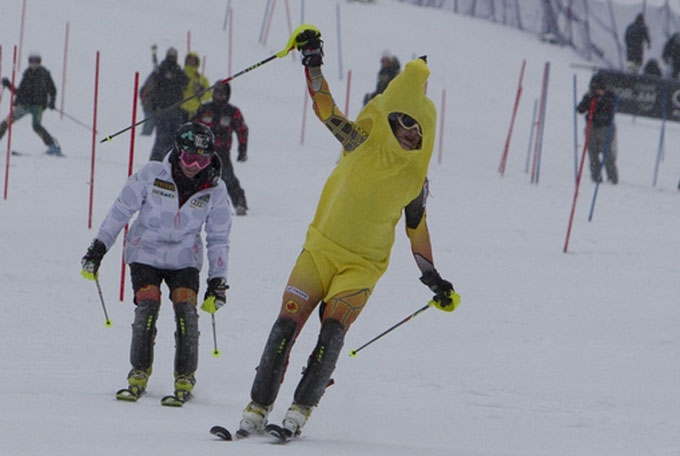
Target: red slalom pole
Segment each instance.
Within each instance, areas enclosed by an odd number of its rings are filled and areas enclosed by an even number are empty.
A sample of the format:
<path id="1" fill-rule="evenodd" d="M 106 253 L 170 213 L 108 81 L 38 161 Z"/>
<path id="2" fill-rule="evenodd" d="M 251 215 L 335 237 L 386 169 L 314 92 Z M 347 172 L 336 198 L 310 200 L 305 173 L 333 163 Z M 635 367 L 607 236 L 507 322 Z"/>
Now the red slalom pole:
<path id="1" fill-rule="evenodd" d="M 94 93 L 93 114 L 92 137 L 91 163 L 90 172 L 90 190 L 89 201 L 88 224 L 88 229 L 91 229 L 92 225 L 93 200 L 94 182 L 95 161 L 96 147 L 97 112 L 98 100 L 99 63 L 100 61 L 100 52 L 96 51 L 96 58 L 95 70 Z"/>
<path id="2" fill-rule="evenodd" d="M 4 200 L 7 200 L 8 192 L 8 187 L 9 171 L 11 151 L 11 146 L 12 130 L 14 109 L 13 108 L 14 104 L 15 86 L 17 62 L 17 47 L 15 44 L 13 55 L 13 65 L 10 96 L 10 106 L 8 128 L 7 152 L 5 172 L 4 193 Z"/>
<path id="3" fill-rule="evenodd" d="M 596 99 L 593 97 L 590 105 L 583 150 L 578 171 L 574 195 L 568 226 L 563 252 L 563 253 L 567 253 L 568 246 L 575 210 L 576 203 L 585 159 L 593 118 L 594 108 L 595 110 Z"/>
<path id="4" fill-rule="evenodd" d="M 347 80 L 346 97 L 345 109 L 344 113 L 345 117 L 349 118 L 349 101 L 350 97 L 351 81 L 351 73 L 352 75 L 351 68 L 348 72 Z"/>
<path id="5" fill-rule="evenodd" d="M 132 175 L 134 159 L 135 131 L 135 125 L 137 117 L 137 102 L 138 98 L 137 96 L 139 84 L 139 72 L 135 72 L 134 80 L 133 101 L 132 106 L 132 125 L 130 139 L 129 161 L 128 168 L 128 178 Z M 127 237 L 129 228 L 129 224 L 125 224 L 122 246 L 121 269 L 121 274 L 119 294 L 119 299 L 122 303 L 124 299 L 125 279 L 125 272 L 126 268 L 124 256 L 125 248 L 127 241 Z"/>
<path id="6" fill-rule="evenodd" d="M 444 128 L 445 111 L 446 103 L 446 91 L 444 88 L 442 92 L 441 111 L 440 121 L 439 132 L 440 130 L 439 137 L 438 164 L 441 164 L 443 155 L 443 150 Z"/>
<path id="7" fill-rule="evenodd" d="M 62 70 L 62 85 L 61 90 L 60 113 L 60 118 L 63 118 L 64 108 L 65 88 L 67 69 L 67 56 L 68 52 L 69 32 L 69 22 L 66 23 L 65 37 L 64 52 Z"/>
<path id="8" fill-rule="evenodd" d="M 526 59 L 524 59 L 522 63 L 514 106 L 509 129 L 504 148 L 501 160 L 498 171 L 502 176 L 504 175 L 510 143 L 512 134 L 522 90 L 522 84 L 526 63 Z"/>

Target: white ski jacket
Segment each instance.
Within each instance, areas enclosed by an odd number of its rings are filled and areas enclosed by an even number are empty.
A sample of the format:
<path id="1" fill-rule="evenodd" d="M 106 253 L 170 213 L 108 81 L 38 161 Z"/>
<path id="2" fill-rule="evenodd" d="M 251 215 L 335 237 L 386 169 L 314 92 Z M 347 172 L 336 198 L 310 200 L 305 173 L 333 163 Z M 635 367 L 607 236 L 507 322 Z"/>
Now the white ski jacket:
<path id="1" fill-rule="evenodd" d="M 128 233 L 125 248 L 124 256 L 126 264 L 139 263 L 162 269 L 175 270 L 190 267 L 200 270 L 203 262 L 203 246 L 201 230 L 205 223 L 208 264 L 209 262 L 208 279 L 216 277 L 227 278 L 228 267 L 229 237 L 231 226 L 231 213 L 225 184 L 219 177 L 219 160 L 215 159 L 211 166 L 216 167 L 215 178 L 208 187 L 193 193 L 180 208 L 178 188 L 172 176 L 172 166 L 169 160 L 172 154 L 168 152 L 162 162 L 151 161 L 129 178 L 100 227 L 97 237 L 109 250 L 122 229 L 135 213 L 139 212 Z"/>

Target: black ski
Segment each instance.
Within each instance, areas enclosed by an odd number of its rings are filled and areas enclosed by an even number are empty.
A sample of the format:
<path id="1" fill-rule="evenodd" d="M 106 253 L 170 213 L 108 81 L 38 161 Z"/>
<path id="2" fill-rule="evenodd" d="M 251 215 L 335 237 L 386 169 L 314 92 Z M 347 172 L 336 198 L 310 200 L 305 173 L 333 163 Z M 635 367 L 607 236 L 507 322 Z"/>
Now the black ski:
<path id="1" fill-rule="evenodd" d="M 171 395 L 164 396 L 161 400 L 161 404 L 164 406 L 177 407 L 182 407 L 184 403 L 191 399 L 192 395 L 189 391 L 176 391 L 175 394 Z"/>
<path id="2" fill-rule="evenodd" d="M 292 439 L 293 435 L 289 430 L 275 424 L 267 424 L 265 430 L 267 434 L 276 438 L 279 443 L 286 443 Z"/>
<path id="3" fill-rule="evenodd" d="M 230 431 L 223 427 L 218 425 L 214 425 L 210 430 L 211 434 L 216 436 L 225 441 L 230 441 L 234 440 Z"/>
<path id="4" fill-rule="evenodd" d="M 144 391 L 140 389 L 136 388 L 133 389 L 129 388 L 124 388 L 116 391 L 116 399 L 124 401 L 132 402 L 136 402 L 142 395 Z"/>

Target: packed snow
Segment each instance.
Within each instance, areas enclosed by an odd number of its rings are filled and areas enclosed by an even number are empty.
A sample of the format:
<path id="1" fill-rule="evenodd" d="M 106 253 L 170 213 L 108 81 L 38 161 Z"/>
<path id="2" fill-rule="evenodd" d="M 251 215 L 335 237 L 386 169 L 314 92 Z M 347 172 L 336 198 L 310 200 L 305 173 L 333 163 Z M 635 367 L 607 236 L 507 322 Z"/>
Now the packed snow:
<path id="1" fill-rule="evenodd" d="M 44 125 L 58 139 L 67 158 L 49 157 L 26 117 L 14 124 L 11 148 L 25 154 L 10 157 L 7 198 L 0 202 L 0 310 L 3 375 L 0 384 L 0 454 L 16 456 L 289 454 L 414 455 L 680 455 L 680 282 L 677 276 L 680 247 L 678 124 L 665 125 L 665 148 L 655 187 L 653 181 L 661 130 L 660 120 L 617 115 L 620 183 L 599 188 L 592 222 L 587 220 L 595 187 L 586 174 L 580 186 L 568 253 L 562 253 L 575 189 L 575 162 L 582 154 L 584 121 L 578 116 L 578 145 L 574 147 L 573 78 L 577 75 L 579 100 L 592 73 L 570 64 L 585 64 L 572 51 L 540 42 L 535 36 L 483 21 L 386 0 L 371 3 L 296 0 L 276 2 L 265 45 L 260 43 L 265 2 L 197 0 L 27 0 L 22 57 L 38 50 L 57 84 L 60 107 L 66 23 L 69 38 L 63 119 L 56 110 L 44 113 Z M 226 444 L 207 433 L 214 423 L 235 429 L 247 402 L 256 365 L 323 184 L 338 158 L 339 144 L 314 116 L 309 104 L 302 134 L 305 85 L 299 55 L 274 60 L 232 81 L 232 103 L 240 107 L 250 128 L 249 161 L 235 165 L 251 209 L 246 217 L 235 217 L 232 228 L 228 304 L 215 315 L 220 357 L 213 357 L 211 319 L 201 311 L 201 354 L 194 399 L 180 410 L 160 406 L 159 399 L 172 391 L 174 319 L 165 293 L 159 322 L 154 369 L 147 394 L 137 403 L 116 402 L 114 392 L 126 384 L 133 304 L 127 274 L 124 301 L 119 302 L 122 234 L 103 262 L 99 277 L 112 326 L 107 329 L 96 286 L 80 277 L 80 259 L 126 179 L 131 146 L 128 132 L 100 145 L 98 140 L 131 124 L 134 72 L 143 80 L 151 69 L 150 45 L 158 44 L 160 58 L 172 44 L 184 55 L 190 30 L 190 47 L 206 58 L 205 72 L 211 82 L 229 76 L 229 33 L 223 29 L 227 2 L 232 8 L 232 74 L 281 50 L 289 36 L 287 4 L 292 28 L 304 21 L 322 29 L 326 52 L 324 70 L 338 105 L 344 110 L 350 71 L 349 117 L 357 116 L 365 92 L 373 91 L 381 53 L 387 48 L 405 62 L 427 53 L 431 72 L 428 90 L 443 121 L 430 168 L 431 193 L 427 212 L 437 268 L 462 294 L 462 305 L 450 315 L 431 308 L 351 358 L 342 355 L 330 386 L 297 442 L 275 448 L 266 437 Z M 424 305 L 432 295 L 422 284 L 400 221 L 390 267 L 346 338 L 345 351 L 359 346 Z M 551 64 L 539 183 L 533 184 L 525 171 L 534 102 L 540 95 L 544 63 Z M 317 336 L 319 321 L 312 317 L 298 339 L 271 421 L 280 422 Z M 22 0 L 4 1 L 0 31 L 3 77 L 11 74 L 12 49 L 20 37 Z M 96 51 L 101 58 L 92 229 L 88 228 L 92 132 L 77 121 L 92 126 Z M 504 176 L 497 173 L 524 59 L 527 67 Z M 134 169 L 147 161 L 154 138 L 138 135 L 134 143 Z M 0 143 L 2 172 L 7 160 L 7 135 Z M 1 117 L 9 112 L 9 92 L 2 93 Z"/>

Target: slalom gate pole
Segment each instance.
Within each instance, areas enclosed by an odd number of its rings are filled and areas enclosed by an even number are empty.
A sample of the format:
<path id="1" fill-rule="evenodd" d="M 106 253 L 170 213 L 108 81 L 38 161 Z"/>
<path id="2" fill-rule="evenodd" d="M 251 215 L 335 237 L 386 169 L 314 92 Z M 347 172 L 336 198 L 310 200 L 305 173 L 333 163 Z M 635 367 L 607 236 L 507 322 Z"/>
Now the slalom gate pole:
<path id="1" fill-rule="evenodd" d="M 89 201 L 88 224 L 88 229 L 91 229 L 92 225 L 93 200 L 94 184 L 95 161 L 96 151 L 96 132 L 97 118 L 98 96 L 99 73 L 100 57 L 100 52 L 96 52 L 95 76 L 94 91 L 93 114 L 92 137 L 91 161 L 90 172 L 90 183 Z"/>
<path id="2" fill-rule="evenodd" d="M 577 103 L 577 76 L 575 73 L 573 76 L 573 103 L 574 107 L 573 114 L 573 123 L 574 129 L 573 133 L 574 143 L 574 177 L 576 182 L 578 171 L 578 145 L 577 132 L 578 126 Z"/>
<path id="3" fill-rule="evenodd" d="M 426 310 L 433 305 L 434 305 L 434 301 L 430 301 L 430 302 L 405 318 L 391 327 L 381 333 L 358 348 L 356 349 L 352 349 L 349 354 L 350 357 L 356 357 L 359 351 L 360 351 L 384 336 L 398 327 L 406 323 L 418 315 Z"/>
<path id="4" fill-rule="evenodd" d="M 124 302 L 125 276 L 126 265 L 124 255 L 129 228 L 129 224 L 126 223 L 124 230 L 124 234 L 122 244 L 121 269 L 121 273 L 119 291 L 119 301 Z M 135 72 L 133 88 L 132 111 L 132 124 L 135 125 L 138 104 L 139 76 L 139 72 Z M 127 175 L 128 179 L 132 175 L 134 160 L 135 129 L 134 126 L 131 130 L 130 138 L 129 159 Z"/>
<path id="5" fill-rule="evenodd" d="M 539 112 L 537 120 L 537 129 L 535 138 L 531 177 L 530 183 L 537 184 L 538 180 L 537 175 L 537 167 L 540 144 L 542 138 L 542 134 L 543 127 L 545 106 L 546 90 L 546 81 L 549 68 L 549 62 L 546 62 L 544 66 L 543 79 L 539 105 Z"/>
<path id="6" fill-rule="evenodd" d="M 266 46 L 266 42 L 268 37 L 269 31 L 271 24 L 275 8 L 276 2 L 276 0 L 272 0 L 271 4 L 271 8 L 268 15 L 267 22 L 262 41 L 262 44 Z"/>
<path id="7" fill-rule="evenodd" d="M 338 63 L 339 79 L 342 80 L 343 74 L 342 50 L 341 25 L 340 2 L 336 3 L 336 24 L 338 47 Z"/>
<path id="8" fill-rule="evenodd" d="M 20 73 L 21 69 L 21 57 L 23 46 L 23 41 L 25 24 L 26 8 L 27 0 L 23 0 L 22 5 L 21 23 L 20 28 L 20 34 L 18 51 L 16 69 L 17 73 Z"/>
<path id="9" fill-rule="evenodd" d="M 226 31 L 228 23 L 228 18 L 230 14 L 231 6 L 231 0 L 228 0 L 227 3 L 225 11 L 225 15 L 222 29 L 224 30 L 222 31 Z"/>
<path id="10" fill-rule="evenodd" d="M 535 185 L 539 182 L 542 153 L 542 148 L 545 122 L 547 106 L 547 101 L 549 85 L 550 69 L 550 62 L 546 62 L 545 72 L 544 77 L 544 95 L 542 103 L 540 128 L 538 134 L 539 135 L 537 159 L 536 164 Z"/>
<path id="11" fill-rule="evenodd" d="M 668 79 L 664 79 L 664 86 L 662 98 L 662 123 L 659 140 L 659 144 L 657 153 L 657 157 L 655 163 L 655 168 L 653 182 L 653 187 L 656 187 L 659 167 L 660 163 L 663 159 L 663 155 L 665 134 L 665 128 L 667 117 L 667 108 L 666 101 L 668 90 Z"/>
<path id="12" fill-rule="evenodd" d="M 263 40 L 264 32 L 269 11 L 271 3 L 272 0 L 267 0 L 267 1 L 263 15 L 261 27 L 259 36 L 258 41 L 258 43 L 262 44 Z"/>
<path id="13" fill-rule="evenodd" d="M 228 43 L 228 56 L 227 75 L 230 76 L 232 75 L 232 58 L 233 36 L 233 11 L 230 7 L 229 18 Z"/>
<path id="14" fill-rule="evenodd" d="M 348 70 L 346 89 L 346 93 L 345 108 L 344 113 L 345 117 L 349 118 L 349 103 L 350 97 L 351 81 L 352 69 Z"/>
<path id="15" fill-rule="evenodd" d="M 302 123 L 301 127 L 300 144 L 302 145 L 304 144 L 305 130 L 306 122 L 307 108 L 309 95 L 307 86 L 305 81 L 305 83 L 303 108 Z"/>
<path id="16" fill-rule="evenodd" d="M 212 315 L 211 313 L 212 321 L 212 326 L 213 342 L 214 346 L 212 354 L 215 357 L 219 357 L 221 353 L 217 346 L 217 341 L 216 328 L 215 317 L 214 312 Z"/>
<path id="17" fill-rule="evenodd" d="M 98 278 L 98 276 L 95 276 L 95 282 L 100 300 L 103 310 L 105 317 L 105 326 L 110 328 L 113 324 L 108 315 L 104 300 L 103 295 L 100 284 Z"/>
<path id="18" fill-rule="evenodd" d="M 513 110 L 512 113 L 510 125 L 500 163 L 498 170 L 502 177 L 504 175 L 507 159 L 511 138 L 515 121 L 519 103 L 521 97 L 522 91 L 522 83 L 525 69 L 526 65 L 526 59 L 524 59 L 522 63 Z"/>
<path id="19" fill-rule="evenodd" d="M 620 100 L 620 96 L 617 96 L 615 102 L 612 115 L 612 119 L 608 127 L 607 134 L 604 145 L 603 156 L 599 168 L 601 175 L 602 169 L 605 165 L 608 152 L 613 141 L 614 133 L 615 130 L 614 117 L 617 111 Z M 590 209 L 588 220 L 589 222 L 592 221 L 595 203 L 599 188 L 601 179 L 598 179 L 596 182 L 593 196 Z"/>
<path id="20" fill-rule="evenodd" d="M 530 135 L 527 148 L 526 160 L 525 164 L 525 168 L 524 173 L 528 173 L 531 154 L 531 146 L 533 141 L 535 128 L 537 123 L 536 115 L 537 113 L 538 100 L 535 99 L 533 107 L 533 111 L 531 120 Z"/>
<path id="21" fill-rule="evenodd" d="M 2 76 L 2 45 L 0 45 L 0 79 Z M 0 86 L 0 104 L 2 100 L 2 94 L 4 91 L 4 86 Z"/>
<path id="22" fill-rule="evenodd" d="M 65 35 L 64 52 L 62 68 L 62 81 L 61 88 L 60 113 L 60 117 L 64 117 L 64 107 L 65 91 L 67 68 L 68 42 L 69 42 L 69 23 L 67 20 L 66 24 Z"/>
<path id="23" fill-rule="evenodd" d="M 15 44 L 13 55 L 13 64 L 10 94 L 10 102 L 7 135 L 7 151 L 5 171 L 4 190 L 4 200 L 7 200 L 8 192 L 8 186 L 11 150 L 11 143 L 13 127 L 14 103 L 17 62 L 17 47 Z"/>
<path id="24" fill-rule="evenodd" d="M 595 109 L 595 98 L 593 98 L 590 105 L 583 148 L 579 169 L 576 182 L 574 195 L 568 226 L 563 252 L 563 253 L 567 253 L 570 236 L 579 189 L 580 183 L 582 176 L 583 167 L 592 125 L 594 109 Z"/>

